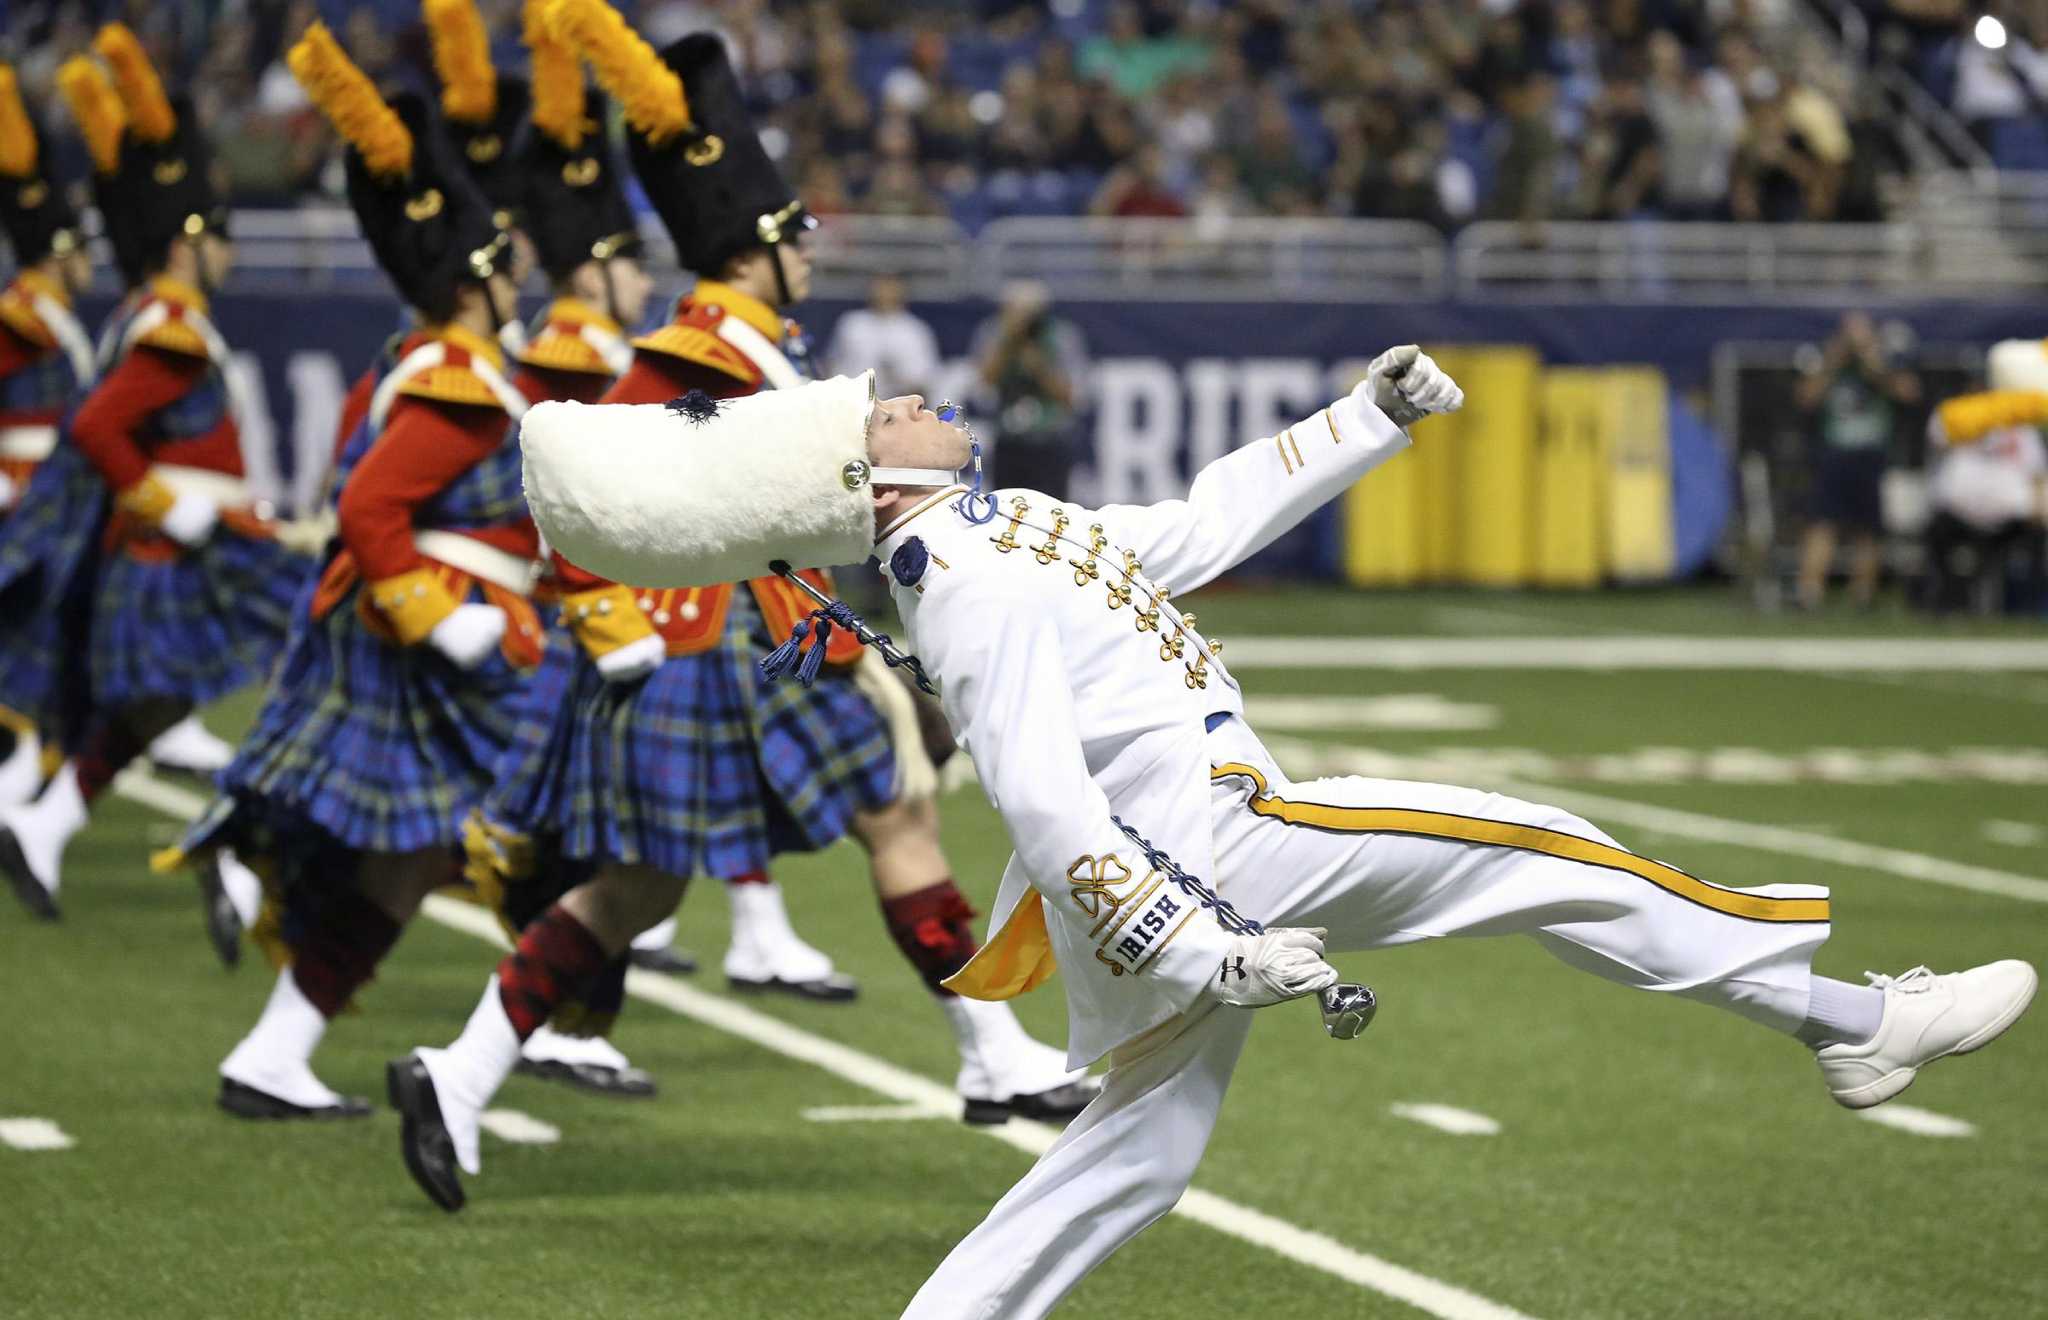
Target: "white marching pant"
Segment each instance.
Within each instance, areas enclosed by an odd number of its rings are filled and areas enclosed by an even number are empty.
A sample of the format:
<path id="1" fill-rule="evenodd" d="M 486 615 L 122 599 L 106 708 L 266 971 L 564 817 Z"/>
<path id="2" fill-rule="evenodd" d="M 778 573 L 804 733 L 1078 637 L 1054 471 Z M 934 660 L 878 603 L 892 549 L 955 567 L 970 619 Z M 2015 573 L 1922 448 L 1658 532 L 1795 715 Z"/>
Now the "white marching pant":
<path id="1" fill-rule="evenodd" d="M 1325 926 L 1332 951 L 1359 951 L 1452 936 L 1528 933 L 1566 963 L 1625 985 L 1714 1004 L 1788 1033 L 1802 1025 L 1809 1005 L 1812 956 L 1829 935 L 1827 890 L 1787 883 L 1742 891 L 1718 886 L 1626 850 L 1587 822 L 1559 810 L 1472 789 L 1350 777 L 1292 783 L 1241 721 L 1233 719 L 1210 735 L 1215 889 L 1242 914 L 1271 926 Z M 1173 1207 L 1196 1171 L 1253 1016 L 1251 1010 L 1203 1006 L 1113 1053 L 1102 1094 L 942 1263 L 904 1312 L 907 1320 L 1024 1320 L 1045 1315 L 1107 1255 Z"/>

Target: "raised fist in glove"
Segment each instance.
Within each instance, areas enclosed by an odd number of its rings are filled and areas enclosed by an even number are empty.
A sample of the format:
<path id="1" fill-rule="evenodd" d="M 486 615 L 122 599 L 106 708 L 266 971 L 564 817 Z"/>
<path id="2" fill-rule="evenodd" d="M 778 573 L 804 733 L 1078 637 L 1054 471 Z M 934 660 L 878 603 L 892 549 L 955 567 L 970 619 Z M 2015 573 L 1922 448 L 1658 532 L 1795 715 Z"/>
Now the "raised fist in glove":
<path id="1" fill-rule="evenodd" d="M 425 640 L 460 668 L 466 670 L 475 668 L 497 647 L 507 627 L 508 619 L 504 610 L 496 606 L 478 603 L 465 603 L 458 606 L 433 626 Z"/>
<path id="2" fill-rule="evenodd" d="M 666 658 L 666 640 L 658 634 L 651 634 L 615 648 L 596 658 L 594 663 L 604 681 L 616 684 L 627 684 L 640 680 L 659 668 Z"/>
<path id="3" fill-rule="evenodd" d="M 1225 1003 L 1244 1008 L 1261 1007 L 1316 993 L 1338 981 L 1338 971 L 1322 959 L 1326 930 L 1318 928 L 1275 928 L 1263 934 L 1234 937 L 1217 974 L 1208 984 L 1209 994 Z"/>
<path id="4" fill-rule="evenodd" d="M 1455 411 L 1464 404 L 1463 390 L 1429 357 L 1412 344 L 1391 348 L 1373 359 L 1355 393 L 1362 393 L 1398 426 L 1404 428 L 1429 415 Z"/>
<path id="5" fill-rule="evenodd" d="M 219 505 L 212 499 L 189 491 L 178 494 L 161 516 L 158 526 L 163 534 L 188 548 L 203 544 L 211 535 L 219 518 Z"/>

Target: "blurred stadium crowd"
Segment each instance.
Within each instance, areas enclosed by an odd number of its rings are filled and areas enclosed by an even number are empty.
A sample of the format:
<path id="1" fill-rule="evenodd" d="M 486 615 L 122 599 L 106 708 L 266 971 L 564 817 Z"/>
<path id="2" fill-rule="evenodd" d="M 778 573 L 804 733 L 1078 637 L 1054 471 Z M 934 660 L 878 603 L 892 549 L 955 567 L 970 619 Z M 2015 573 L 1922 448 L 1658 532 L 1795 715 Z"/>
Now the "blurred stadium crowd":
<path id="1" fill-rule="evenodd" d="M 749 80 L 758 113 L 814 212 L 950 216 L 970 231 L 999 216 L 1090 213 L 1125 216 L 1361 216 L 1421 220 L 1447 232 L 1472 219 L 1880 220 L 1894 207 L 1910 165 L 1880 98 L 1833 44 L 1786 20 L 1791 0 L 976 0 L 647 0 L 619 6 L 657 46 L 700 26 L 724 32 Z M 399 75 L 428 63 L 412 0 L 217 0 L 169 6 L 138 0 L 66 0 L 10 7 L 6 35 L 31 101 L 48 96 L 53 71 L 106 18 L 124 18 L 197 93 L 238 204 L 284 206 L 333 190 L 329 136 L 283 65 L 282 50 L 320 13 L 373 75 Z M 2048 4 L 2015 0 L 1986 44 L 1986 6 L 1942 0 L 1820 0 L 1837 20 L 1860 6 L 1874 53 L 1914 73 L 1964 120 L 2002 163 L 2048 166 Z M 520 65 L 518 0 L 484 0 L 503 68 Z"/>

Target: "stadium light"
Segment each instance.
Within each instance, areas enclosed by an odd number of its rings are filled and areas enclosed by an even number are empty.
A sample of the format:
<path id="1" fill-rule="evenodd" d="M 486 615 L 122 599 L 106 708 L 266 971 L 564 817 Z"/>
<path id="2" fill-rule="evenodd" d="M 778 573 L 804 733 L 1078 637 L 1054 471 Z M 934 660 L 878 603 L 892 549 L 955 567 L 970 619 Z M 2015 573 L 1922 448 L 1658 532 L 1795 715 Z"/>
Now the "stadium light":
<path id="1" fill-rule="evenodd" d="M 1997 18 L 1987 14 L 1978 19 L 1974 28 L 1974 36 L 1978 43 L 1990 50 L 2000 50 L 2006 45 L 2007 37 L 2005 25 Z"/>

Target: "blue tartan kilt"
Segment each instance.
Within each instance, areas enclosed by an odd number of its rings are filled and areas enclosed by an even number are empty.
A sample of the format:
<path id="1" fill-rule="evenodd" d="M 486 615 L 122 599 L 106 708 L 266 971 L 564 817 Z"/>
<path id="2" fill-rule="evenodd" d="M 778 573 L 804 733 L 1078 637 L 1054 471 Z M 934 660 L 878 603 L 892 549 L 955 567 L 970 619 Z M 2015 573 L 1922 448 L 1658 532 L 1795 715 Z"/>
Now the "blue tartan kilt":
<path id="1" fill-rule="evenodd" d="M 199 705 L 266 678 L 289 630 L 292 605 L 305 581 L 310 561 L 276 542 L 220 528 L 204 544 L 168 560 L 146 561 L 116 550 L 102 557 L 92 619 L 92 682 L 95 703 L 104 708 L 146 698 L 179 698 Z"/>
<path id="2" fill-rule="evenodd" d="M 241 816 L 275 834 L 316 829 L 328 843 L 359 851 L 407 852 L 459 844 L 461 822 L 488 789 L 492 768 L 511 739 L 518 701 L 530 678 L 495 650 L 476 668 L 465 672 L 427 645 L 405 647 L 373 636 L 360 620 L 353 591 L 324 616 L 294 629 L 293 638 L 253 729 L 217 782 Z M 226 822 L 224 816 L 187 834 L 187 851 L 204 848 Z"/>
<path id="3" fill-rule="evenodd" d="M 73 445 L 61 442 L 49 459 L 39 464 L 16 509 L 0 525 L 0 703 L 34 721 L 46 736 L 60 741 L 80 731 L 90 706 L 88 668 L 83 662 L 89 643 L 92 602 L 102 534 L 111 504 L 104 481 Z"/>
<path id="4" fill-rule="evenodd" d="M 586 867 L 611 862 L 644 864 L 674 875 L 730 877 L 764 869 L 775 853 L 823 849 L 846 834 L 856 811 L 879 809 L 891 800 L 896 769 L 885 723 L 850 679 L 830 670 L 812 687 L 762 681 L 756 663 L 773 646 L 750 592 L 736 590 L 724 635 L 712 651 L 670 659 L 637 685 L 608 684 L 566 632 L 556 630 L 518 738 L 520 752 L 508 758 L 482 812 L 501 826 L 558 843 L 560 857 Z"/>

